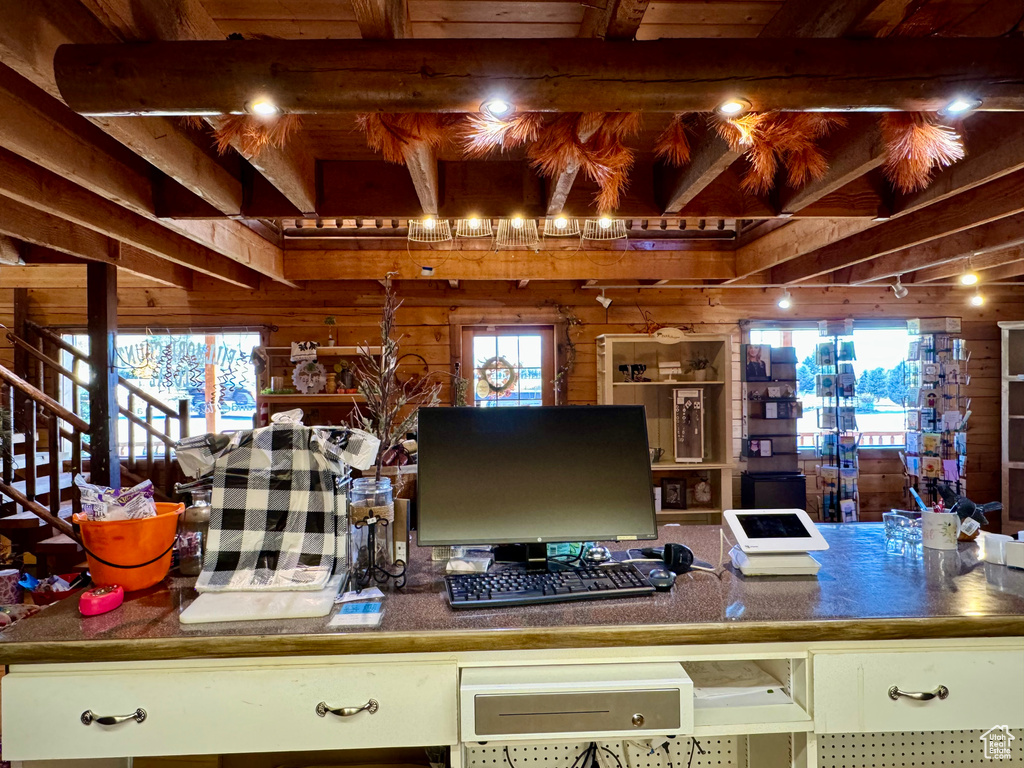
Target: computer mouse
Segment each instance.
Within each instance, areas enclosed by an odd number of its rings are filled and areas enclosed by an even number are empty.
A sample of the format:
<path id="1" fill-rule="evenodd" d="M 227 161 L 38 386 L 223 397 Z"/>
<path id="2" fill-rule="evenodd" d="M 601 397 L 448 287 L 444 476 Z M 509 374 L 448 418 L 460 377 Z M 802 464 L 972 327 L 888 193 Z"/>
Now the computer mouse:
<path id="1" fill-rule="evenodd" d="M 676 575 L 667 569 L 661 568 L 654 568 L 649 573 L 647 577 L 651 584 L 659 591 L 666 591 L 670 590 L 674 583 Z"/>

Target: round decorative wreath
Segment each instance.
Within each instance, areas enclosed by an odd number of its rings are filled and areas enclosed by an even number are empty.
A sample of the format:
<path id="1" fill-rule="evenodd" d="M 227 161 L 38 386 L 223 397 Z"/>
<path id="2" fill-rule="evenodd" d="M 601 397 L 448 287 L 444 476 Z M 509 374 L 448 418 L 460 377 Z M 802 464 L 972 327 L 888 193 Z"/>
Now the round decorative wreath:
<path id="1" fill-rule="evenodd" d="M 500 397 L 510 394 L 517 383 L 519 375 L 516 367 L 503 356 L 495 356 L 483 362 L 480 367 L 482 371 L 481 383 L 486 382 L 488 393 Z M 499 371 L 505 371 L 507 376 L 504 382 L 498 383 L 494 379 Z"/>

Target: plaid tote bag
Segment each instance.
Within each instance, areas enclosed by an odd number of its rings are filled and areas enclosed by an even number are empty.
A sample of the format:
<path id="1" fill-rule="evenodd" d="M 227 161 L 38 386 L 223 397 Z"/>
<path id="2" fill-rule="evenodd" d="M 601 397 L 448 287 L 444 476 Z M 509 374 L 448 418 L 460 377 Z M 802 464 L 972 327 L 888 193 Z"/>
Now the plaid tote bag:
<path id="1" fill-rule="evenodd" d="M 321 430 L 296 423 L 281 423 L 254 430 L 238 432 L 225 441 L 223 436 L 211 435 L 183 440 L 179 452 L 184 452 L 190 468 L 213 470 L 212 508 L 207 549 L 196 587 L 199 592 L 322 590 L 334 571 L 336 558 L 344 563 L 346 527 L 345 499 L 336 492 L 336 479 L 347 476 L 346 464 L 363 470 L 371 467 L 375 458 L 378 440 L 367 433 L 350 429 Z"/>

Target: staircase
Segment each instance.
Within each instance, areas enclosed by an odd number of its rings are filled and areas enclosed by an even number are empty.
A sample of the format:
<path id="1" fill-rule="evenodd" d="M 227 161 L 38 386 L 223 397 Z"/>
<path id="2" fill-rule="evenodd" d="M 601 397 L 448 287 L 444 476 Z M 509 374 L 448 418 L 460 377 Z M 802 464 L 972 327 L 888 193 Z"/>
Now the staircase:
<path id="1" fill-rule="evenodd" d="M 76 528 L 71 521 L 71 514 L 80 511 L 80 501 L 72 480 L 79 472 L 88 478 L 92 433 L 88 419 L 83 417 L 81 392 L 89 392 L 89 357 L 49 329 L 25 322 L 25 339 L 9 333 L 7 339 L 29 357 L 28 369 L 22 376 L 0 365 L 0 535 L 10 540 L 15 559 L 28 553 L 37 557 L 37 577 L 86 567 Z M 169 500 L 180 477 L 171 447 L 188 434 L 189 400 L 181 400 L 175 410 L 125 379 L 119 377 L 118 390 L 119 413 L 125 422 L 119 452 L 123 487 L 150 479 L 155 485 L 158 500 Z M 70 409 L 60 403 L 60 392 L 70 393 Z M 62 352 L 71 360 L 70 368 L 61 363 Z"/>

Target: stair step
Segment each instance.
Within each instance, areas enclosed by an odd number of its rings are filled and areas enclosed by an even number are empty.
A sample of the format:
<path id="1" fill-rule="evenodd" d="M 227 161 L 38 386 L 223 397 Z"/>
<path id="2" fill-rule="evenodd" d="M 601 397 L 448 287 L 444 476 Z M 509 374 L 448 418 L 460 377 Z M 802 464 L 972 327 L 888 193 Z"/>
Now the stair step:
<path id="1" fill-rule="evenodd" d="M 35 456 L 36 468 L 49 465 L 50 454 L 46 451 L 37 451 Z M 13 457 L 13 466 L 16 471 L 24 470 L 26 466 L 26 454 L 18 454 Z M 61 463 L 70 461 L 71 456 L 70 452 L 61 452 L 60 457 Z"/>
<path id="2" fill-rule="evenodd" d="M 0 518 L 0 531 L 11 530 L 20 530 L 37 528 L 50 525 L 45 521 L 26 509 L 11 515 Z M 69 506 L 60 510 L 59 517 L 66 520 L 70 521 L 72 513 L 71 507 Z"/>
<path id="3" fill-rule="evenodd" d="M 36 487 L 35 492 L 37 497 L 43 495 L 48 494 L 50 490 L 50 480 L 49 475 L 43 475 L 36 478 Z M 73 487 L 73 477 L 71 473 L 61 473 L 59 476 L 59 489 L 62 490 Z M 11 484 L 12 487 L 22 493 L 26 492 L 26 480 L 18 480 Z M 1 492 L 0 499 L 6 499 Z"/>
<path id="4" fill-rule="evenodd" d="M 65 534 L 59 534 L 50 538 L 42 540 L 35 545 L 34 549 L 37 554 L 68 555 L 73 555 L 82 551 L 81 546 L 73 539 Z"/>

